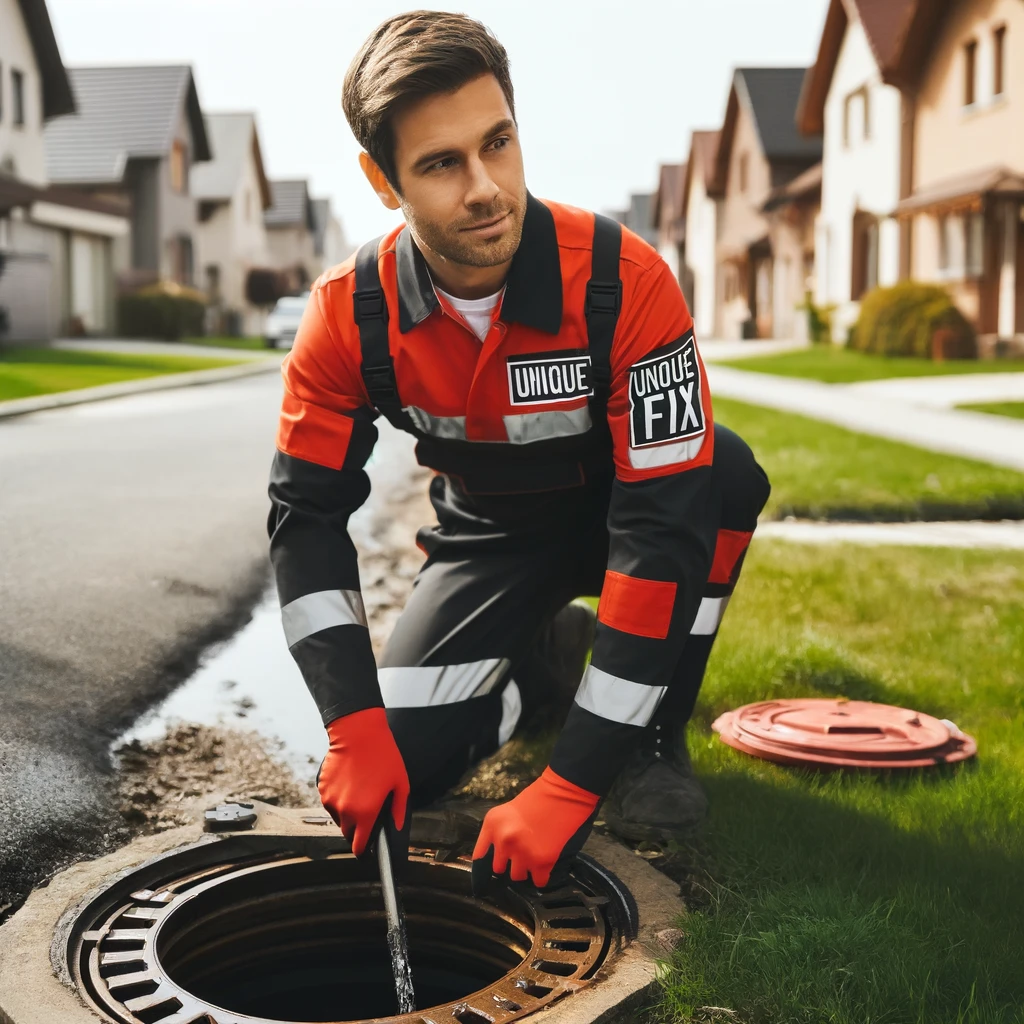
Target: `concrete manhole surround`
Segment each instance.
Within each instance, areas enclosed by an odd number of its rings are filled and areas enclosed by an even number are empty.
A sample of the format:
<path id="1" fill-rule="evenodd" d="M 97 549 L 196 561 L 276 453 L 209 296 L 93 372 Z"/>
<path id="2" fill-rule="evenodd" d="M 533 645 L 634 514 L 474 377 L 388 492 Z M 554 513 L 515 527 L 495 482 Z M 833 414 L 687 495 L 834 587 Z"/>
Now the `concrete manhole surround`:
<path id="1" fill-rule="evenodd" d="M 420 1011 L 392 1017 L 380 997 L 389 988 L 386 958 L 365 951 L 386 948 L 379 890 L 372 864 L 356 862 L 332 824 L 324 826 L 322 810 L 286 810 L 256 803 L 256 827 L 242 833 L 203 834 L 198 824 L 143 838 L 107 858 L 74 866 L 37 891 L 0 931 L 0 1020 L 5 1024 L 77 1024 L 102 1020 L 130 1024 L 246 1024 L 287 1021 L 400 1021 L 404 1024 L 506 1024 L 521 1019 L 584 1024 L 632 1020 L 635 1008 L 652 1002 L 658 962 L 668 951 L 659 938 L 671 934 L 683 909 L 674 884 L 630 851 L 601 836 L 593 836 L 569 887 L 537 895 L 508 890 L 489 901 L 470 897 L 468 862 L 458 854 L 450 820 L 416 818 L 409 869 L 402 882 Z M 297 990 L 305 1013 L 289 1013 Z"/>

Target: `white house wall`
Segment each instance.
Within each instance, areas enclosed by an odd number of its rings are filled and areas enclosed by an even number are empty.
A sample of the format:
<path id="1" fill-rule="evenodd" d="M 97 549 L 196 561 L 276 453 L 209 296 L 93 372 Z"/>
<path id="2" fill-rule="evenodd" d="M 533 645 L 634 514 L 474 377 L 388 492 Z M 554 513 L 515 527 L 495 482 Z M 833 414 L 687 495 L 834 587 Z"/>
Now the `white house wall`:
<path id="1" fill-rule="evenodd" d="M 695 170 L 692 175 L 687 203 L 686 246 L 686 262 L 692 272 L 694 280 L 693 289 L 695 332 L 698 339 L 710 339 L 715 335 L 716 225 L 716 201 L 708 196 L 702 175 Z"/>
<path id="2" fill-rule="evenodd" d="M 0 170 L 10 168 L 8 172 L 33 185 L 45 186 L 47 182 L 43 138 L 42 83 L 31 41 L 17 0 L 0 0 L 0 69 L 2 73 L 2 115 L 0 119 Z M 13 92 L 11 70 L 20 70 L 24 76 L 24 97 L 25 125 L 16 129 L 13 125 Z"/>
<path id="3" fill-rule="evenodd" d="M 861 22 L 852 18 L 844 36 L 825 107 L 824 120 L 822 206 L 816 227 L 816 302 L 821 305 L 835 304 L 834 329 L 836 338 L 845 337 L 846 329 L 857 316 L 858 303 L 851 301 L 853 238 L 853 217 L 858 210 L 884 217 L 879 230 L 878 276 L 880 285 L 895 283 L 899 272 L 899 227 L 891 215 L 899 201 L 901 102 L 899 90 L 883 83 Z M 860 103 L 852 104 L 849 146 L 844 142 L 844 115 L 847 96 L 867 84 L 870 115 L 870 138 L 864 139 Z"/>

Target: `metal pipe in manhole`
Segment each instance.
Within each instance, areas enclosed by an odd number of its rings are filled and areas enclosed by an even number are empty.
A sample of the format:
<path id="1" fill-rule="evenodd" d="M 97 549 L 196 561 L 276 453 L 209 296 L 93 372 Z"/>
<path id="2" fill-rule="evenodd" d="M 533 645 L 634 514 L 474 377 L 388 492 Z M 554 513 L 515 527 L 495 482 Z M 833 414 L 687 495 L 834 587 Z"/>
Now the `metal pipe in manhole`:
<path id="1" fill-rule="evenodd" d="M 621 885 L 594 861 L 581 860 L 569 885 L 540 895 L 519 887 L 502 890 L 486 902 L 471 897 L 469 861 L 431 848 L 414 848 L 401 883 L 419 1011 L 399 1017 L 386 938 L 386 925 L 375 866 L 337 850 L 337 841 L 240 836 L 220 841 L 215 863 L 197 863 L 196 847 L 142 866 L 93 899 L 77 917 L 67 944 L 68 967 L 82 997 L 107 1020 L 130 1024 L 259 1024 L 273 1022 L 401 1021 L 405 1024 L 502 1024 L 519 1019 L 588 984 L 611 951 L 628 938 L 631 916 Z"/>

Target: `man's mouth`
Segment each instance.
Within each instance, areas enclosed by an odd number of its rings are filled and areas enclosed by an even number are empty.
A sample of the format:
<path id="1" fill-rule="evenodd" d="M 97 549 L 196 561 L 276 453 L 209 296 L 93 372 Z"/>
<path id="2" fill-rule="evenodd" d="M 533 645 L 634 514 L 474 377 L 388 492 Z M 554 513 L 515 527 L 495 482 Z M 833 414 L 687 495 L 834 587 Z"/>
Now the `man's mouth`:
<path id="1" fill-rule="evenodd" d="M 459 230 L 467 232 L 481 231 L 501 225 L 510 215 L 511 211 L 506 211 L 496 217 L 474 224 Z"/>

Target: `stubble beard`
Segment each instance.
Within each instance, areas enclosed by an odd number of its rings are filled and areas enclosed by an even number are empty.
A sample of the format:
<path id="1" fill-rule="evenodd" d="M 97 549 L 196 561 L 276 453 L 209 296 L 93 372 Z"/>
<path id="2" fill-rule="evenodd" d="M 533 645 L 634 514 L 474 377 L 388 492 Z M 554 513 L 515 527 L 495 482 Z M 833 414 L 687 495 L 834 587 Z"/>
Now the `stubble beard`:
<path id="1" fill-rule="evenodd" d="M 413 216 L 411 210 L 405 210 L 407 222 L 414 228 L 417 236 L 438 256 L 459 265 L 481 268 L 498 266 L 511 260 L 518 248 L 521 240 L 526 199 L 525 190 L 521 198 L 503 192 L 487 210 L 482 210 L 473 218 L 450 225 L 424 221 Z M 511 224 L 499 238 L 474 240 L 460 230 L 476 223 L 486 223 L 507 212 L 511 213 Z"/>

